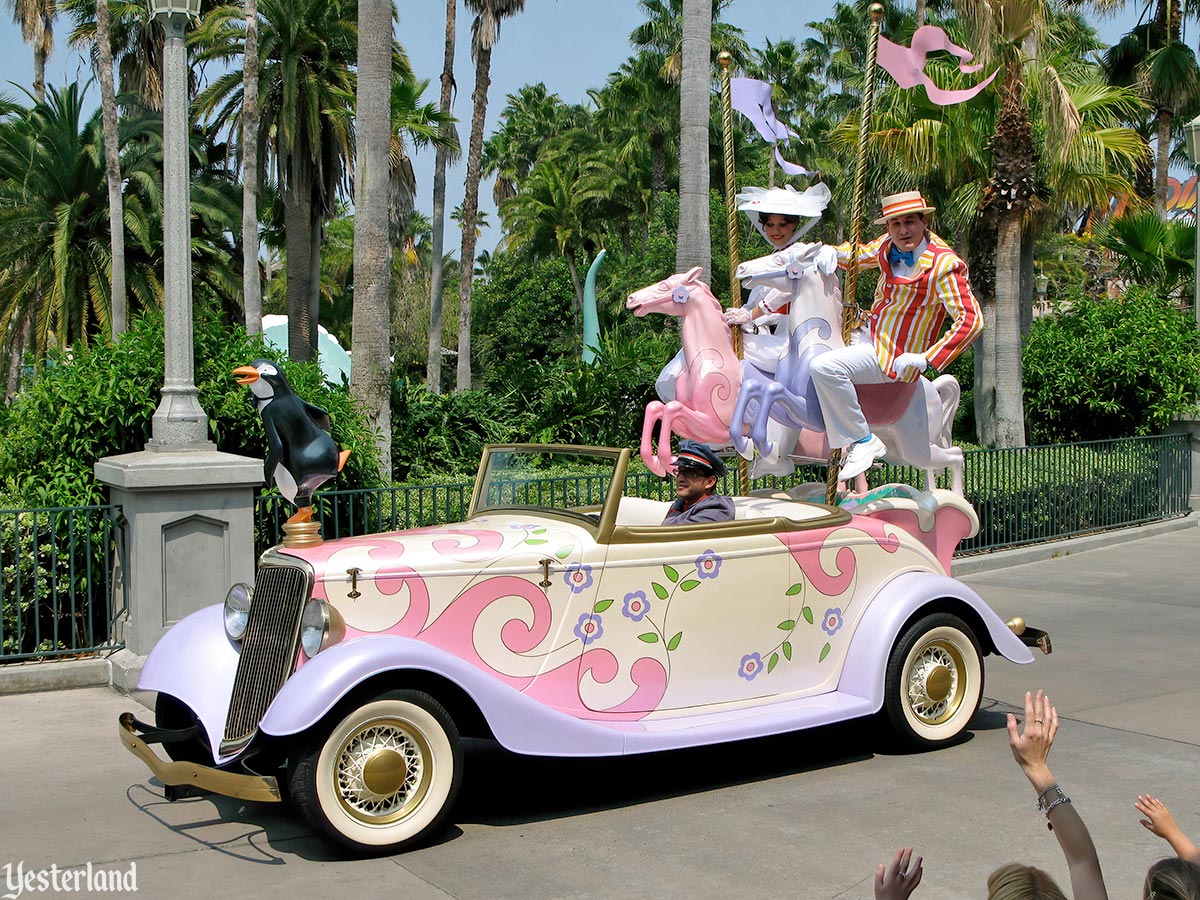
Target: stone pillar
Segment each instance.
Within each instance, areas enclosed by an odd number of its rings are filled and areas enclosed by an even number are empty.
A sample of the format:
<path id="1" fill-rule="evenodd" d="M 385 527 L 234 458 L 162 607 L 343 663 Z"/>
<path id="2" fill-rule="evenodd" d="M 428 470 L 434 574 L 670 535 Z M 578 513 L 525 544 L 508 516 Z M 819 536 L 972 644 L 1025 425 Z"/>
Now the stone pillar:
<path id="1" fill-rule="evenodd" d="M 1184 433 L 1189 435 L 1191 451 L 1191 476 L 1190 505 L 1193 513 L 1200 514 L 1200 407 L 1189 414 L 1177 417 L 1167 430 L 1170 433 Z"/>
<path id="2" fill-rule="evenodd" d="M 143 451 L 100 459 L 94 466 L 96 477 L 108 486 L 112 504 L 120 504 L 125 521 L 125 569 L 121 579 L 126 586 L 127 612 L 116 622 L 116 636 L 126 647 L 111 657 L 113 686 L 133 691 L 146 656 L 168 627 L 197 609 L 222 602 L 230 585 L 238 581 L 253 583 L 255 571 L 253 520 L 254 491 L 263 481 L 263 461 L 209 450 Z"/>

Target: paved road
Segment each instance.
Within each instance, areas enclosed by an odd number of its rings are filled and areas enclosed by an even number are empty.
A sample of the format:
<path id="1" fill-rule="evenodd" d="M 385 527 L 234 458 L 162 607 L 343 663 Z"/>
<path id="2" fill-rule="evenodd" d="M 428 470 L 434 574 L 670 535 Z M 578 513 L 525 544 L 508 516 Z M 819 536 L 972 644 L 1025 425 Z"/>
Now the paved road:
<path id="1" fill-rule="evenodd" d="M 873 866 L 902 844 L 915 844 L 926 856 L 926 877 L 914 900 L 984 896 L 986 874 L 1002 862 L 1021 861 L 1045 867 L 1066 885 L 1064 862 L 1007 748 L 1003 717 L 1030 688 L 1047 687 L 1065 720 L 1052 760 L 1054 771 L 1093 831 L 1113 897 L 1139 897 L 1145 868 L 1169 848 L 1138 825 L 1131 803 L 1138 792 L 1158 793 L 1177 813 L 1183 828 L 1200 839 L 1200 653 L 1200 529 L 1189 529 L 1135 542 L 966 578 L 1004 616 L 1019 613 L 1054 635 L 1055 654 L 1022 668 L 989 657 L 985 700 L 968 742 L 935 753 L 893 756 L 877 750 L 874 735 L 858 724 L 729 746 L 613 761 L 529 760 L 481 743 L 469 749 L 462 802 L 451 833 L 438 845 L 390 859 L 342 862 L 280 808 L 216 798 L 194 798 L 168 805 L 139 762 L 118 747 L 115 719 L 135 702 L 105 689 L 0 697 L 0 872 L 85 865 L 124 871 L 135 860 L 139 895 L 149 898 L 249 897 L 436 898 L 870 898 Z"/>

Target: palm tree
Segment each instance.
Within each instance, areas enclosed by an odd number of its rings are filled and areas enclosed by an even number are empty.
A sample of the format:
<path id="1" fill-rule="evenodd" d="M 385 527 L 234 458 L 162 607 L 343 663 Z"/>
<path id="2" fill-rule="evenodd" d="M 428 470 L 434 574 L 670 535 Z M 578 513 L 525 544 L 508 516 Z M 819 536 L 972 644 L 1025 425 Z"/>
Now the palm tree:
<path id="1" fill-rule="evenodd" d="M 101 91 L 101 102 L 105 149 L 105 166 L 109 207 L 109 220 L 111 251 L 111 327 L 114 340 L 126 330 L 126 306 L 124 232 L 121 179 L 119 160 L 117 111 L 113 75 L 113 59 L 109 15 L 108 0 L 96 0 L 96 38 L 94 63 L 98 73 Z"/>
<path id="2" fill-rule="evenodd" d="M 357 152 L 355 188 L 353 349 L 355 361 L 351 371 L 351 393 L 359 400 L 375 433 L 383 471 L 391 474 L 391 419 L 390 414 L 391 370 L 389 349 L 392 252 L 389 223 L 391 205 L 389 160 L 392 144 L 392 0 L 358 0 Z"/>
<path id="3" fill-rule="evenodd" d="M 108 4 L 110 42 L 119 76 L 121 94 L 135 93 L 150 111 L 161 111 L 163 94 L 161 81 L 162 57 L 165 35 L 162 25 L 150 14 L 147 3 L 136 0 L 111 0 Z M 96 0 L 60 0 L 59 8 L 71 16 L 75 24 L 68 41 L 75 48 L 94 53 L 97 45 L 98 11 Z M 189 73 L 190 80 L 194 83 L 194 73 Z"/>
<path id="4" fill-rule="evenodd" d="M 0 299 L 0 333 L 11 334 L 13 325 L 32 311 L 36 322 L 30 349 L 37 353 L 108 331 L 110 325 L 111 245 L 107 238 L 108 208 L 105 191 L 104 143 L 99 111 L 83 121 L 84 94 L 77 82 L 47 93 L 45 101 L 27 110 L 7 108 L 8 116 L 0 124 Z M 143 307 L 157 302 L 162 288 L 155 270 L 156 248 L 148 242 L 155 232 L 161 189 L 161 126 L 155 117 L 139 116 L 124 122 L 124 145 L 128 152 L 123 167 L 126 179 L 125 222 L 135 240 L 136 253 L 129 272 L 129 292 Z"/>
<path id="5" fill-rule="evenodd" d="M 242 297 L 246 329 L 249 334 L 260 334 L 262 330 L 262 302 L 258 231 L 259 149 L 258 133 L 259 123 L 259 71 L 258 0 L 245 0 L 245 35 L 243 77 L 243 101 L 240 120 L 242 177 L 242 258 L 243 280 Z"/>
<path id="6" fill-rule="evenodd" d="M 1143 97 L 1154 110 L 1153 123 L 1156 145 L 1154 190 L 1155 210 L 1164 217 L 1169 178 L 1168 171 L 1173 134 L 1179 131 L 1176 121 L 1185 121 L 1200 99 L 1200 73 L 1193 50 L 1180 41 L 1180 9 L 1178 0 L 1158 0 L 1154 21 L 1138 25 L 1105 53 L 1104 60 L 1111 81 L 1115 84 L 1138 87 Z"/>
<path id="7" fill-rule="evenodd" d="M 577 260 L 584 251 L 584 242 L 590 239 L 595 242 L 603 226 L 589 207 L 590 201 L 607 195 L 611 181 L 610 172 L 600 173 L 594 161 L 590 163 L 573 154 L 565 154 L 554 158 L 541 160 L 522 183 L 520 192 L 501 204 L 501 215 L 508 233 L 504 242 L 506 248 L 521 247 L 536 258 L 544 257 L 556 252 L 564 257 L 567 263 L 575 293 L 573 305 L 578 323 L 582 323 L 583 286 L 578 271 Z"/>
<path id="8" fill-rule="evenodd" d="M 584 107 L 566 105 L 557 94 L 550 93 L 543 82 L 531 85 L 527 84 L 508 96 L 499 127 L 484 143 L 481 178 L 496 175 L 493 198 L 497 206 L 516 195 L 518 183 L 528 175 L 545 144 L 568 129 L 584 126 L 589 116 Z"/>
<path id="9" fill-rule="evenodd" d="M 259 138 L 274 164 L 275 178 L 282 201 L 287 255 L 287 306 L 289 318 L 289 356 L 307 362 L 316 356 L 321 233 L 338 196 L 347 189 L 347 167 L 354 146 L 353 110 L 357 40 L 356 7 L 350 0 L 261 0 L 261 29 L 260 113 Z M 244 55 L 245 15 L 241 5 L 226 5 L 209 11 L 195 34 L 202 49 L 198 59 L 231 62 Z M 243 104 L 244 75 L 233 68 L 212 82 L 195 100 L 196 111 L 222 127 L 238 121 Z"/>
<path id="10" fill-rule="evenodd" d="M 426 384 L 433 393 L 441 393 L 443 295 L 443 266 L 445 215 L 446 169 L 448 162 L 459 155 L 457 131 L 448 123 L 443 129 L 448 146 L 439 146 L 435 158 L 432 235 L 432 269 L 430 279 L 430 315 L 426 372 Z M 457 0 L 446 0 L 444 60 L 440 82 L 441 88 L 439 110 L 445 116 L 450 116 L 454 86 L 453 67 Z M 448 144 L 452 137 L 455 150 L 450 150 Z"/>
<path id="11" fill-rule="evenodd" d="M 476 64 L 471 131 L 469 140 L 460 259 L 465 261 L 474 259 L 476 238 L 476 218 L 478 210 L 478 192 L 482 163 L 483 131 L 486 113 L 492 51 L 504 19 L 524 11 L 525 0 L 465 0 L 467 9 L 477 14 L 472 24 L 472 56 Z M 464 276 L 460 281 L 459 329 L 456 390 L 468 390 L 471 385 L 471 309 L 472 279 Z"/>
<path id="12" fill-rule="evenodd" d="M 23 40 L 33 48 L 34 60 L 33 95 L 37 102 L 43 102 L 45 93 L 45 64 L 53 48 L 53 23 L 57 5 L 51 0 L 7 0 L 10 11 L 16 24 L 20 27 Z"/>
<path id="13" fill-rule="evenodd" d="M 711 71 L 710 50 L 714 0 L 682 0 L 682 33 L 680 91 L 680 204 L 676 261 L 676 271 L 684 271 L 696 266 L 703 267 L 705 279 L 711 278 L 711 242 L 709 224 L 709 136 Z"/>
<path id="14" fill-rule="evenodd" d="M 660 76 L 669 83 L 680 83 L 683 70 L 684 23 L 688 14 L 686 0 L 639 0 L 639 8 L 650 18 L 632 32 L 630 39 L 634 47 L 652 50 L 658 53 L 662 62 Z M 734 0 L 712 0 L 710 15 L 707 20 L 711 25 L 709 43 L 712 67 L 716 67 L 716 57 L 723 51 L 731 53 L 735 69 L 743 69 L 751 56 L 741 29 L 720 21 L 720 15 Z"/>

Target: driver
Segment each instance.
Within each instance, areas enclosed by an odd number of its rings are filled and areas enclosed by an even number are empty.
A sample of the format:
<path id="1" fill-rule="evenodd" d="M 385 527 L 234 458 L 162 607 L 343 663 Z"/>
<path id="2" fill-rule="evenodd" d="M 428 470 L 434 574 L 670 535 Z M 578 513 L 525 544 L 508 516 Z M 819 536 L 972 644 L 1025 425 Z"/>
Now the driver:
<path id="1" fill-rule="evenodd" d="M 728 497 L 714 493 L 718 479 L 724 476 L 727 470 L 724 464 L 707 445 L 688 439 L 679 442 L 678 453 L 674 459 L 677 497 L 663 521 L 662 525 L 673 525 L 729 521 L 735 518 L 734 502 Z"/>

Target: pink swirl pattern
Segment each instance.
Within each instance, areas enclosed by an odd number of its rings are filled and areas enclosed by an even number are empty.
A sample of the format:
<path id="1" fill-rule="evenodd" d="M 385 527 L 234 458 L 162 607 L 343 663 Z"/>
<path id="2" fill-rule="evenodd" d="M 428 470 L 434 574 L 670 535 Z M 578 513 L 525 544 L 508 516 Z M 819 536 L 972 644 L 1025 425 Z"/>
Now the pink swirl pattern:
<path id="1" fill-rule="evenodd" d="M 580 696 L 580 683 L 588 672 L 597 683 L 610 684 L 619 673 L 620 663 L 608 649 L 592 648 L 582 655 L 540 675 L 524 692 L 529 697 L 578 718 L 635 721 L 644 717 L 658 707 L 666 693 L 667 672 L 659 661 L 648 657 L 638 658 L 630 668 L 630 677 L 636 686 L 632 694 L 623 701 L 609 708 L 598 710 L 585 706 Z"/>

